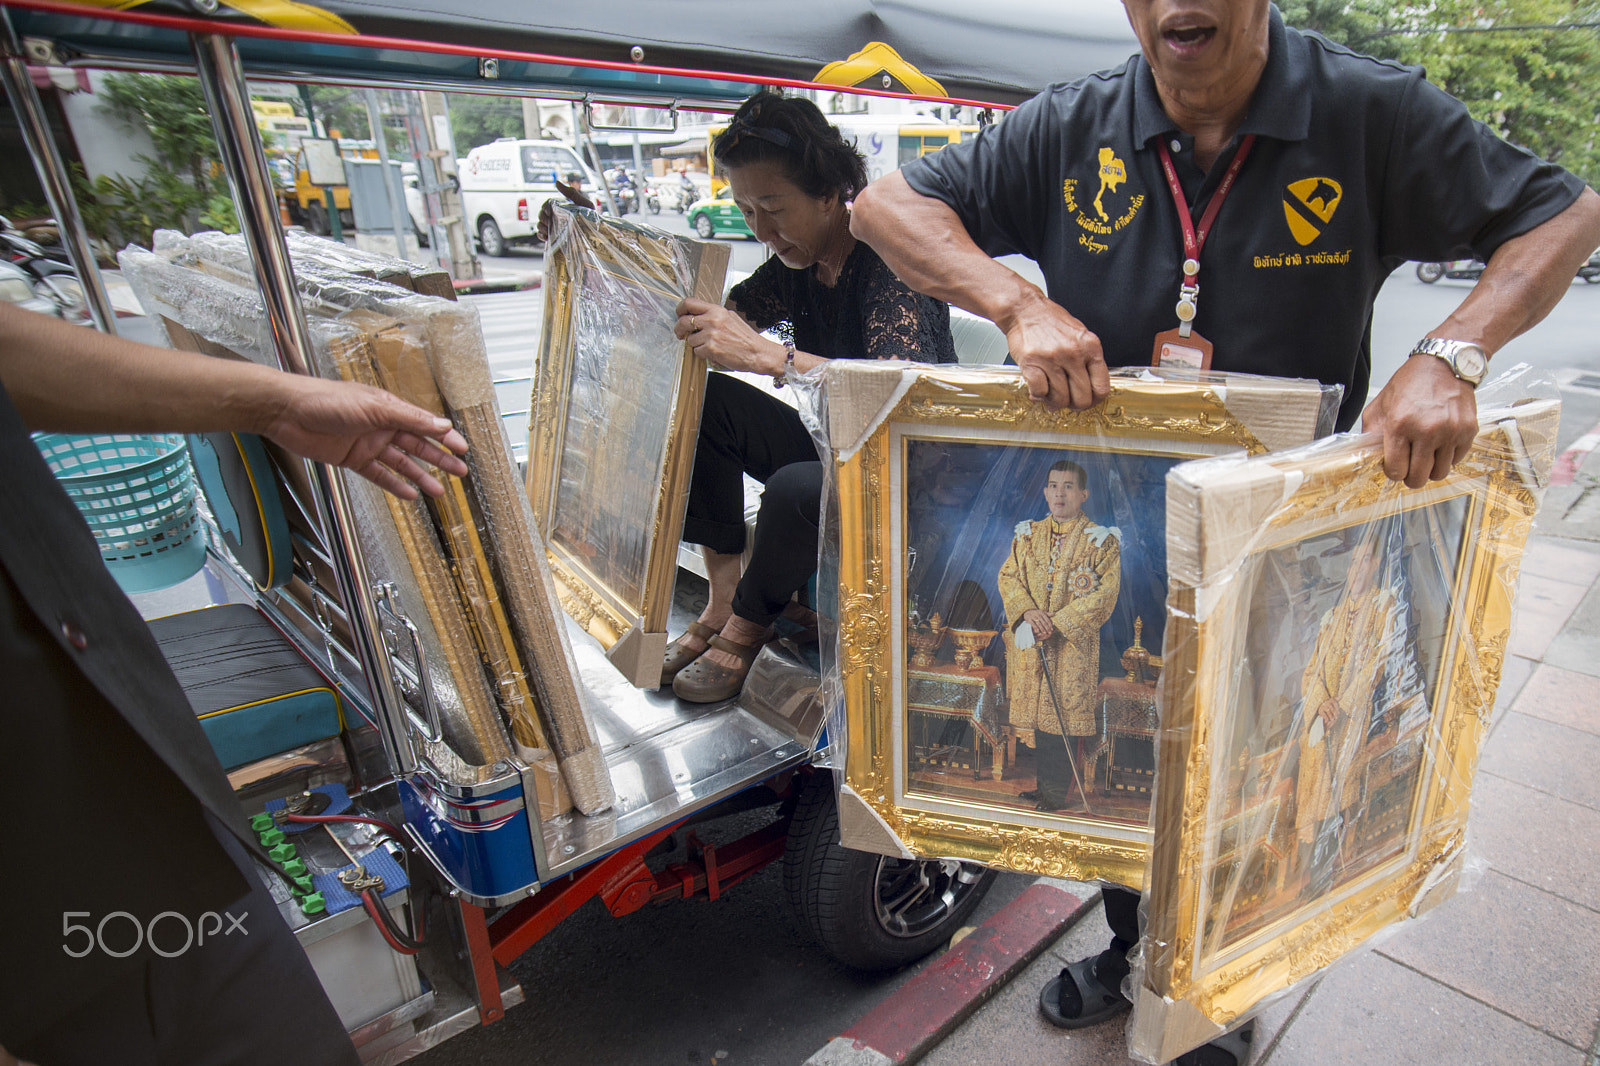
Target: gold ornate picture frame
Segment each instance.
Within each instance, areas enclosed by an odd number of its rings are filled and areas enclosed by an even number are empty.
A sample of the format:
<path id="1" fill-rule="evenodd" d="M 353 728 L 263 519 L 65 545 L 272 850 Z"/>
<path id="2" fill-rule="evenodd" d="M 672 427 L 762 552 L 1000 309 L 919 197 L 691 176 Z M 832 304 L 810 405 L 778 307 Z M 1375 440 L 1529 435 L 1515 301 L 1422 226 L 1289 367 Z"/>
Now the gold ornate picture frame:
<path id="1" fill-rule="evenodd" d="M 1030 400 L 1016 370 L 835 362 L 827 370 L 826 403 L 839 551 L 838 674 L 846 720 L 833 726 L 847 746 L 839 809 L 845 845 L 894 856 L 960 858 L 1014 870 L 1139 885 L 1146 865 L 1156 699 L 1165 598 L 1165 477 L 1170 468 L 1192 458 L 1304 443 L 1331 414 L 1330 395 L 1314 382 L 1140 371 L 1114 376 L 1110 399 L 1088 411 L 1051 411 Z M 1061 733 L 1089 740 L 1055 741 L 1077 783 L 1059 810 L 1038 810 L 1040 751 Z M 1028 594 L 1049 601 L 1057 629 L 1028 648 L 1018 643 L 1017 624 Z M 1088 486 L 1075 508 L 1049 503 L 1046 486 L 1062 477 L 1060 467 Z M 1061 522 L 1063 548 L 1050 555 L 1057 525 L 1048 508 L 1074 512 Z"/>
<path id="2" fill-rule="evenodd" d="M 1281 455 L 1186 465 L 1171 481 L 1167 525 L 1171 594 L 1165 665 L 1147 921 L 1129 1046 L 1146 1061 L 1166 1061 L 1215 1037 L 1266 999 L 1332 964 L 1390 925 L 1426 911 L 1453 893 L 1462 869 L 1470 787 L 1507 649 L 1516 569 L 1553 456 L 1559 404 L 1543 399 L 1500 411 L 1487 418 L 1472 450 L 1446 479 L 1413 491 L 1384 477 L 1381 445 L 1347 437 Z"/>
<path id="3" fill-rule="evenodd" d="M 705 362 L 672 333 L 678 302 L 689 295 L 720 304 L 729 246 L 679 237 L 568 205 L 558 206 L 546 255 L 544 325 L 532 394 L 526 486 L 539 531 L 544 535 L 563 608 L 606 649 L 612 662 L 635 686 L 656 687 L 667 639 L 666 628 L 707 370 Z"/>

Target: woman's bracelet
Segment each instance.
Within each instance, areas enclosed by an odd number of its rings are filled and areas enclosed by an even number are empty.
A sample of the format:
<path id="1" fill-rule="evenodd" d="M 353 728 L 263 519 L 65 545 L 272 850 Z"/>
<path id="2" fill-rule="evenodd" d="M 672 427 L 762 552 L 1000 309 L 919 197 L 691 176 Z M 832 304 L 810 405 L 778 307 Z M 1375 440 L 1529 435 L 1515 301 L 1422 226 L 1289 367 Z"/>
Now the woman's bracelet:
<path id="1" fill-rule="evenodd" d="M 794 365 L 796 350 L 793 340 L 783 340 L 782 343 L 786 351 L 785 364 L 782 372 L 772 375 L 775 388 L 782 388 L 784 384 L 787 373 Z"/>

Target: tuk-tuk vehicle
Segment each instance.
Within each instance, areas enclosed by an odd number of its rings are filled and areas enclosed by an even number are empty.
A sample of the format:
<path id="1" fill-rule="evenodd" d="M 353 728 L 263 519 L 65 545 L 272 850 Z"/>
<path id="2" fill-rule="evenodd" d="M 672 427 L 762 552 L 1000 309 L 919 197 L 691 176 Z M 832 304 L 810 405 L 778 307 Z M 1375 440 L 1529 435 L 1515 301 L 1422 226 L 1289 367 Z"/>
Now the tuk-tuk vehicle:
<path id="1" fill-rule="evenodd" d="M 714 898 L 780 857 L 800 869 L 794 903 L 824 948 L 850 966 L 893 969 L 942 946 L 978 903 L 992 876 L 971 862 L 884 858 L 839 847 L 817 661 L 768 647 L 740 697 L 714 716 L 626 683 L 582 632 L 570 627 L 581 684 L 602 704 L 600 745 L 618 797 L 610 810 L 540 820 L 538 793 L 550 780 L 518 757 L 499 760 L 490 775 L 464 780 L 425 754 L 439 734 L 425 657 L 402 605 L 371 579 L 359 516 L 341 479 L 315 464 L 269 472 L 296 514 L 292 561 L 269 580 L 237 543 L 209 536 L 206 563 L 211 600 L 249 614 L 315 687 L 331 690 L 341 711 L 333 730 L 281 750 L 248 749 L 227 759 L 239 799 L 264 835 L 298 847 L 306 871 L 395 870 L 381 906 L 311 907 L 285 891 L 280 902 L 366 1061 L 399 1062 L 471 1027 L 493 1023 L 526 995 L 504 968 L 591 897 L 619 916 L 664 899 Z M 771 3 L 740 6 L 737 19 L 706 23 L 684 44 L 679 12 L 639 0 L 544 6 L 489 0 L 462 11 L 419 0 L 327 0 L 322 6 L 210 0 L 8 0 L 0 10 L 6 56 L 0 70 L 99 329 L 117 327 L 27 65 L 196 73 L 205 95 L 282 369 L 310 373 L 311 340 L 245 78 L 513 96 L 729 113 L 760 84 L 859 92 L 991 108 L 1012 106 L 1048 82 L 1116 63 L 1133 49 L 1117 6 L 1020 5 L 979 15 L 935 5 L 900 13 L 862 0 L 821 8 Z M 698 848 L 682 863 L 647 863 L 660 843 L 721 811 L 771 807 L 770 822 L 731 845 Z M 430 223 L 443 226 L 435 195 L 455 156 L 439 143 L 420 159 L 441 168 L 428 187 Z"/>

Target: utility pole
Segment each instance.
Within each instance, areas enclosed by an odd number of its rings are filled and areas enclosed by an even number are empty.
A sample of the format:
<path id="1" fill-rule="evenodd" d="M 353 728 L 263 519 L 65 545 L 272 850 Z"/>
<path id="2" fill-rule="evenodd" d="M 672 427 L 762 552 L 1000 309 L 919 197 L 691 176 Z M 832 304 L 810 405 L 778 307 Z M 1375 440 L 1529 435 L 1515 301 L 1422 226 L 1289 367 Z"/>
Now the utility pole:
<path id="1" fill-rule="evenodd" d="M 421 92 L 420 97 L 427 138 L 431 146 L 417 162 L 431 185 L 437 186 L 441 209 L 440 222 L 446 237 L 446 247 L 433 249 L 442 264 L 456 281 L 482 277 L 481 268 L 475 255 L 471 233 L 472 221 L 465 218 L 456 170 L 456 152 L 450 127 L 446 99 L 442 92 Z"/>

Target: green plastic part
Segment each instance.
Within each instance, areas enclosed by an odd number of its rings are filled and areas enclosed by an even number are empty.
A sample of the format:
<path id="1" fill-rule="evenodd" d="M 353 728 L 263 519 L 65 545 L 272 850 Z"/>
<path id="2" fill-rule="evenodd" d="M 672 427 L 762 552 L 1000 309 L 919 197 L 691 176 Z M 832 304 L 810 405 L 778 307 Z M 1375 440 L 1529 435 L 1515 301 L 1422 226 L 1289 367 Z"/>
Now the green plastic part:
<path id="1" fill-rule="evenodd" d="M 260 833 L 264 832 L 275 827 L 275 823 L 271 814 L 267 813 L 263 813 L 253 816 L 250 820 L 250 824 L 253 831 Z"/>
<path id="2" fill-rule="evenodd" d="M 268 853 L 270 858 L 274 861 L 281 864 L 285 863 L 296 858 L 298 852 L 294 844 L 284 842 L 271 847 Z"/>
<path id="3" fill-rule="evenodd" d="M 326 902 L 321 892 L 314 892 L 300 898 L 300 905 L 304 914 L 311 915 L 323 913 L 326 909 Z"/>
<path id="4" fill-rule="evenodd" d="M 282 864 L 282 868 L 287 875 L 294 880 L 308 876 L 308 871 L 303 861 L 298 859 L 292 859 Z"/>
<path id="5" fill-rule="evenodd" d="M 259 838 L 263 847 L 268 848 L 272 848 L 284 843 L 286 839 L 286 837 L 282 830 L 275 828 L 270 828 L 259 833 Z"/>
<path id="6" fill-rule="evenodd" d="M 313 884 L 312 879 L 308 876 L 297 876 L 293 878 L 295 885 L 295 894 L 303 896 L 311 894 L 313 890 Z"/>

